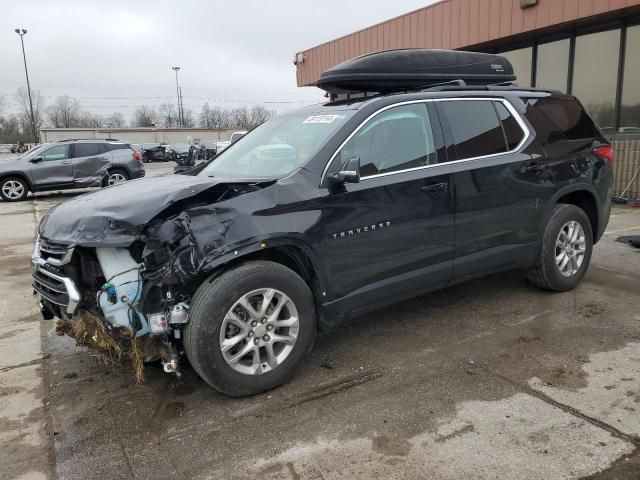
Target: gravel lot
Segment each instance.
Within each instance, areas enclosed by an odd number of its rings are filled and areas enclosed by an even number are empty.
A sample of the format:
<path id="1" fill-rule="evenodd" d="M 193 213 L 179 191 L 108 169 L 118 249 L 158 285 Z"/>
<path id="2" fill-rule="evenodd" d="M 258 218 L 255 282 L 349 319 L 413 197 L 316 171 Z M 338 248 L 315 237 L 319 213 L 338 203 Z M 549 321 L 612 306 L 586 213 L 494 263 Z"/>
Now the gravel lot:
<path id="1" fill-rule="evenodd" d="M 40 320 L 30 289 L 30 255 L 36 223 L 48 209 L 77 192 L 42 193 L 23 203 L 0 203 L 0 269 L 0 283 L 0 478 L 59 478 L 334 479 L 404 478 L 463 479 L 639 479 L 640 471 L 640 250 L 614 240 L 622 235 L 640 233 L 640 209 L 615 208 L 605 237 L 596 247 L 592 264 L 585 281 L 574 291 L 558 295 L 534 289 L 519 272 L 497 275 L 408 301 L 371 314 L 331 334 L 320 337 L 309 361 L 294 381 L 270 393 L 236 400 L 217 394 L 188 370 L 181 380 L 150 367 L 144 384 L 133 385 L 130 369 L 106 367 L 70 339 L 55 336 L 53 323 Z M 171 170 L 174 164 L 150 164 L 148 176 Z"/>

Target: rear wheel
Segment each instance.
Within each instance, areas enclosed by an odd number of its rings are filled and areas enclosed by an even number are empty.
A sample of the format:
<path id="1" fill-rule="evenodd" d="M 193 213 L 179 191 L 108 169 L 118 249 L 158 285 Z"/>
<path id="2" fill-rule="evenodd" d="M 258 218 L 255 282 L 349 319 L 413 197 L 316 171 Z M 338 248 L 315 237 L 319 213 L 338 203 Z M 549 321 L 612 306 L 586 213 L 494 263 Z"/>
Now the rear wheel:
<path id="1" fill-rule="evenodd" d="M 277 263 L 260 261 L 245 264 L 201 285 L 194 296 L 189 321 L 185 331 L 184 344 L 187 355 L 196 372 L 208 383 L 220 392 L 234 396 L 244 396 L 254 394 L 277 387 L 292 378 L 313 346 L 316 334 L 315 310 L 312 295 L 307 285 L 295 272 Z"/>
<path id="2" fill-rule="evenodd" d="M 108 172 L 103 181 L 103 186 L 110 186 L 125 182 L 129 179 L 129 175 L 124 170 L 116 169 L 112 169 L 108 171 Z"/>
<path id="3" fill-rule="evenodd" d="M 27 197 L 29 189 L 27 183 L 22 179 L 18 177 L 8 177 L 0 181 L 0 195 L 4 201 L 19 201 L 23 200 Z"/>
<path id="4" fill-rule="evenodd" d="M 527 274 L 531 283 L 541 288 L 554 291 L 565 291 L 575 288 L 587 271 L 591 258 L 593 246 L 593 236 L 591 223 L 585 212 L 575 205 L 560 204 L 555 207 L 544 232 L 540 257 L 538 265 L 528 270 Z"/>

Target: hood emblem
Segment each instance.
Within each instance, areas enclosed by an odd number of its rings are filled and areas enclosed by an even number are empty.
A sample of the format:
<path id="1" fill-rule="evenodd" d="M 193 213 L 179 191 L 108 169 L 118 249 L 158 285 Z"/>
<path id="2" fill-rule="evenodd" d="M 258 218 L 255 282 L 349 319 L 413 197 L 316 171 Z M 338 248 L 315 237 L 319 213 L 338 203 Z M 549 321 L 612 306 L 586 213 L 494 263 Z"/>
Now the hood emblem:
<path id="1" fill-rule="evenodd" d="M 334 239 L 336 239 L 349 237 L 382 229 L 390 227 L 391 223 L 390 221 L 383 221 L 369 225 L 358 227 L 337 233 L 331 234 L 329 235 Z"/>

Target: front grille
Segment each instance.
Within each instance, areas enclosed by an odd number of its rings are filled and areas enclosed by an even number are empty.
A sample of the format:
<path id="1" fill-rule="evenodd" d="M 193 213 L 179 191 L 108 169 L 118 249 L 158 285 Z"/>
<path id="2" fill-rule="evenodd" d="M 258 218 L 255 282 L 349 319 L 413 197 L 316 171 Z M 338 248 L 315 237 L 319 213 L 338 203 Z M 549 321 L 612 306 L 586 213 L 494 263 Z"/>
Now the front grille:
<path id="1" fill-rule="evenodd" d="M 43 270 L 34 270 L 32 274 L 32 286 L 43 298 L 57 305 L 66 307 L 69 303 L 69 295 L 66 287 L 63 281 L 57 278 L 43 272 Z"/>
<path id="2" fill-rule="evenodd" d="M 39 237 L 36 241 L 32 257 L 32 285 L 36 293 L 49 303 L 64 307 L 60 310 L 71 316 L 75 314 L 80 301 L 80 294 L 73 280 L 65 275 L 64 268 L 75 252 L 66 246 L 45 240 Z"/>
<path id="3" fill-rule="evenodd" d="M 44 238 L 40 238 L 40 255 L 42 258 L 49 259 L 53 258 L 59 260 L 61 260 L 68 251 L 69 247 L 65 245 L 53 242 L 50 241 Z"/>

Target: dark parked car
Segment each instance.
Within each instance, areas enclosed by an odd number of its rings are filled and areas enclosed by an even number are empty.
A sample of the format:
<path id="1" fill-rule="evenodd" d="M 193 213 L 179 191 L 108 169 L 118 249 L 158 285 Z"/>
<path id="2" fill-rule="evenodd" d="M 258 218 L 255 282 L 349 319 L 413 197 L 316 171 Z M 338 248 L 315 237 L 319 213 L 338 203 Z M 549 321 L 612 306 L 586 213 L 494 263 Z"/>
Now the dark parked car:
<path id="1" fill-rule="evenodd" d="M 163 359 L 166 372 L 176 371 L 182 351 L 203 380 L 226 394 L 242 396 L 273 388 L 291 379 L 313 346 L 317 332 L 386 305 L 495 272 L 522 268 L 534 286 L 560 292 L 575 288 L 588 269 L 594 243 L 600 239 L 609 220 L 613 154 L 612 147 L 574 96 L 508 85 L 467 85 L 459 83 L 336 102 L 311 107 L 266 121 L 211 161 L 184 174 L 139 181 L 135 191 L 120 186 L 63 203 L 42 220 L 34 255 L 34 287 L 41 295 L 44 314 L 72 321 L 80 316 L 109 327 L 109 331 L 146 336 Z M 508 68 L 493 55 L 486 66 Z"/>
<path id="2" fill-rule="evenodd" d="M 196 151 L 196 147 L 192 145 L 186 144 L 174 144 L 166 147 L 167 154 L 166 155 L 166 159 L 170 161 L 175 161 L 178 166 L 189 166 L 193 165 L 195 161 L 195 157 L 194 152 Z"/>
<path id="3" fill-rule="evenodd" d="M 165 145 L 157 144 L 140 144 L 140 150 L 142 157 L 143 163 L 150 163 L 156 161 L 160 161 L 162 162 L 167 161 Z"/>
<path id="4" fill-rule="evenodd" d="M 142 177 L 145 173 L 139 153 L 134 151 L 129 144 L 108 140 L 68 140 L 59 142 L 45 144 L 31 150 L 22 156 L 14 160 L 0 162 L 0 195 L 4 201 L 16 201 L 25 199 L 29 191 L 34 192 L 75 188 L 109 186 L 134 178 Z"/>
<path id="5" fill-rule="evenodd" d="M 212 157 L 216 155 L 217 149 L 216 151 L 217 141 L 204 141 L 199 146 L 199 153 L 198 157 L 201 159 L 207 160 Z"/>

